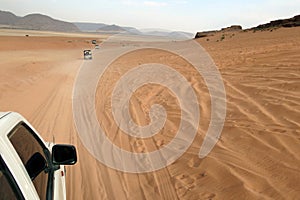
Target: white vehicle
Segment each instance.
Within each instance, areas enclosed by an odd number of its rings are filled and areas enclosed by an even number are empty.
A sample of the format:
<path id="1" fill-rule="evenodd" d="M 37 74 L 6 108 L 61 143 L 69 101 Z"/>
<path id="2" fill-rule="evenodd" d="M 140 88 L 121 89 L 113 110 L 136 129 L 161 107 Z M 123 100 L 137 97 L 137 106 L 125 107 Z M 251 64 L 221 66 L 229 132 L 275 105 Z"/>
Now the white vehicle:
<path id="1" fill-rule="evenodd" d="M 23 199 L 34 200 L 38 199 L 57 200 L 62 200 L 66 199 L 65 175 L 66 174 L 64 165 L 74 165 L 77 161 L 76 148 L 71 145 L 55 145 L 52 143 L 45 143 L 34 128 L 20 115 L 18 113 L 10 112 L 0 112 L 0 199 Z"/>
<path id="2" fill-rule="evenodd" d="M 83 54 L 84 52 L 84 59 L 87 60 L 91 60 L 92 58 L 92 51 L 90 50 L 84 50 Z"/>
<path id="3" fill-rule="evenodd" d="M 100 47 L 97 43 L 95 46 L 95 49 L 100 49 Z"/>

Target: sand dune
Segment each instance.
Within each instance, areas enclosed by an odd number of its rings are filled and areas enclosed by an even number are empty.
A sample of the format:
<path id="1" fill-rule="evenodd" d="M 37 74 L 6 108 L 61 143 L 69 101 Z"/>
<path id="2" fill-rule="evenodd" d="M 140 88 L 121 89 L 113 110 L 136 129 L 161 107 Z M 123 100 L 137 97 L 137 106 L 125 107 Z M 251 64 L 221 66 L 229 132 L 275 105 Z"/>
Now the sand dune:
<path id="1" fill-rule="evenodd" d="M 165 129 L 151 139 L 142 140 L 126 136 L 120 131 L 114 122 L 109 104 L 112 87 L 122 74 L 137 64 L 157 61 L 171 66 L 184 75 L 194 88 L 200 103 L 201 119 L 196 139 L 186 153 L 170 166 L 155 172 L 139 174 L 124 173 L 108 168 L 93 158 L 80 141 L 73 121 L 72 104 L 72 91 L 76 75 L 82 62 L 82 50 L 91 47 L 88 43 L 89 37 L 48 36 L 44 37 L 0 36 L 0 110 L 5 111 L 10 110 L 18 112 L 25 116 L 47 141 L 52 141 L 54 137 L 56 143 L 71 143 L 77 146 L 80 161 L 74 166 L 68 167 L 67 178 L 68 199 L 298 199 L 300 194 L 300 155 L 300 124 L 299 120 L 300 102 L 300 27 L 291 29 L 278 29 L 272 32 L 252 32 L 228 33 L 223 41 L 216 42 L 222 38 L 222 34 L 196 40 L 210 53 L 222 75 L 227 95 L 227 116 L 221 138 L 211 153 L 205 159 L 199 159 L 198 152 L 208 127 L 210 115 L 210 98 L 203 80 L 188 63 L 178 56 L 158 50 L 142 50 L 122 56 L 111 65 L 99 82 L 97 90 L 96 106 L 99 121 L 108 132 L 107 136 L 119 146 L 132 152 L 147 152 L 159 148 L 172 140 L 178 128 L 178 121 L 180 117 L 180 107 L 173 93 L 159 85 L 145 86 L 136 91 L 130 102 L 130 109 L 135 122 L 142 125 L 149 123 L 149 107 L 154 103 L 160 103 L 166 107 L 168 116 Z"/>

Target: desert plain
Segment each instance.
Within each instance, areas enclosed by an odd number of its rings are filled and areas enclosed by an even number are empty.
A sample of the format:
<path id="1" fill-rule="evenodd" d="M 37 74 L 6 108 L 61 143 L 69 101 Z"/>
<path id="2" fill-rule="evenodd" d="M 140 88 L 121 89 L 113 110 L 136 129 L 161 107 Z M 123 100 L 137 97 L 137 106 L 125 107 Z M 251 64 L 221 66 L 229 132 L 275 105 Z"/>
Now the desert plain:
<path id="1" fill-rule="evenodd" d="M 99 43 L 105 40 L 107 36 L 83 34 L 66 34 L 46 32 L 7 30 L 0 30 L 0 111 L 17 111 L 29 121 L 46 141 L 55 141 L 55 143 L 69 143 L 77 146 L 78 162 L 75 166 L 67 167 L 67 199 L 205 199 L 298 199 L 300 195 L 300 46 L 300 27 L 282 28 L 270 31 L 245 31 L 220 33 L 196 40 L 211 56 L 219 70 L 225 86 L 227 111 L 226 118 L 221 137 L 212 151 L 203 159 L 198 158 L 198 152 L 209 125 L 210 111 L 210 99 L 207 88 L 203 79 L 190 64 L 178 56 L 155 49 L 146 49 L 127 54 L 112 63 L 99 82 L 97 88 L 95 105 L 99 122 L 107 132 L 107 137 L 126 150 L 136 152 L 148 152 L 161 147 L 171 141 L 177 131 L 180 115 L 180 106 L 172 92 L 158 85 L 146 85 L 136 91 L 130 101 L 130 110 L 135 123 L 142 125 L 149 123 L 149 107 L 154 103 L 161 103 L 166 109 L 168 116 L 164 129 L 151 139 L 137 139 L 124 134 L 118 128 L 114 121 L 109 104 L 113 85 L 127 71 L 138 64 L 157 62 L 171 66 L 185 76 L 193 87 L 199 100 L 201 118 L 196 138 L 190 148 L 174 163 L 158 171 L 138 174 L 121 172 L 107 167 L 93 157 L 80 140 L 73 120 L 72 101 L 72 93 L 77 74 L 84 61 L 82 51 L 93 47 L 90 40 L 97 39 Z"/>

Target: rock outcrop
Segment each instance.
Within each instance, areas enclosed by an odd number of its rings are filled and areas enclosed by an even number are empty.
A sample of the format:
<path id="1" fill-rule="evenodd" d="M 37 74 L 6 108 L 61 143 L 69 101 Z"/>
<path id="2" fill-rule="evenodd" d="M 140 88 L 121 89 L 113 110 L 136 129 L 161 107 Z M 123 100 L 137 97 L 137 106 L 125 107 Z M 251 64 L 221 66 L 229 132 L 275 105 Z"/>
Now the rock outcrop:
<path id="1" fill-rule="evenodd" d="M 238 25 L 233 25 L 231 26 L 226 28 L 222 28 L 221 31 L 225 32 L 236 31 L 242 31 L 242 26 Z"/>
<path id="2" fill-rule="evenodd" d="M 219 31 L 206 31 L 202 32 L 197 32 L 195 36 L 195 38 L 201 38 L 211 36 L 218 32 Z"/>
<path id="3" fill-rule="evenodd" d="M 296 27 L 300 26 L 300 15 L 297 15 L 297 16 L 287 19 L 281 19 L 272 21 L 268 23 L 259 25 L 259 26 L 248 29 L 247 29 L 244 31 L 251 30 L 255 31 L 259 30 L 263 31 L 264 30 L 270 30 L 275 28 L 286 27 L 284 28 L 291 27 Z M 195 38 L 201 38 L 211 36 L 219 32 L 225 32 L 242 31 L 243 30 L 241 26 L 239 25 L 232 25 L 232 26 L 225 28 L 223 28 L 219 31 L 210 31 L 198 32 L 196 33 Z"/>
<path id="4" fill-rule="evenodd" d="M 255 30 L 264 30 L 273 28 L 288 27 L 295 27 L 300 26 L 300 15 L 298 15 L 292 18 L 286 19 L 275 20 L 270 22 L 269 23 L 260 25 L 251 29 Z"/>
<path id="5" fill-rule="evenodd" d="M 227 32 L 242 31 L 242 26 L 238 25 L 232 25 L 232 26 L 225 28 L 220 29 L 222 30 L 216 31 L 211 31 L 197 32 L 195 36 L 195 38 L 201 38 L 205 37 L 212 36 L 217 33 L 220 32 Z"/>

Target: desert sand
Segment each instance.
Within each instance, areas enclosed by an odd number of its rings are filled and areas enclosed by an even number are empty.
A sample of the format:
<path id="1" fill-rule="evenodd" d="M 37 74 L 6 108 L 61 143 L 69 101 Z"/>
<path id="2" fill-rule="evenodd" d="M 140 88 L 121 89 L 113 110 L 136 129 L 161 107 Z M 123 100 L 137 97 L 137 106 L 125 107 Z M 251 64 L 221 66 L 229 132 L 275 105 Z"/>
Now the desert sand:
<path id="1" fill-rule="evenodd" d="M 256 32 L 230 32 L 224 34 L 225 38 L 221 41 L 222 33 L 197 40 L 211 55 L 219 69 L 223 79 L 227 96 L 227 116 L 220 140 L 210 154 L 205 159 L 199 159 L 198 152 L 208 127 L 210 115 L 210 98 L 204 82 L 200 75 L 196 73 L 192 66 L 178 56 L 160 50 L 146 49 L 125 55 L 113 62 L 98 83 L 95 106 L 97 110 L 99 123 L 107 130 L 107 136 L 118 145 L 129 151 L 138 152 L 148 152 L 161 147 L 169 142 L 177 131 L 180 114 L 180 107 L 172 92 L 158 85 L 147 85 L 137 90 L 132 97 L 130 103 L 131 114 L 136 123 L 142 125 L 149 123 L 149 107 L 154 103 L 159 103 L 165 106 L 168 114 L 168 119 L 163 130 L 151 139 L 142 140 L 125 136 L 118 128 L 114 122 L 109 105 L 112 88 L 121 75 L 136 65 L 156 61 L 171 66 L 185 76 L 194 88 L 200 103 L 201 118 L 196 138 L 186 153 L 170 166 L 154 172 L 139 174 L 124 173 L 107 167 L 95 159 L 84 146 L 79 138 L 73 121 L 72 104 L 72 91 L 76 76 L 83 62 L 82 49 L 91 48 L 90 35 L 59 35 L 45 34 L 25 37 L 23 32 L 16 34 L 10 33 L 0 34 L 0 110 L 20 112 L 34 126 L 46 141 L 54 141 L 58 143 L 70 143 L 76 146 L 78 151 L 78 162 L 75 166 L 67 167 L 67 199 L 276 199 L 297 199 L 300 195 L 300 123 L 299 119 L 300 109 L 300 28 L 283 28 L 272 31 Z M 99 41 L 105 38 L 99 37 Z"/>

